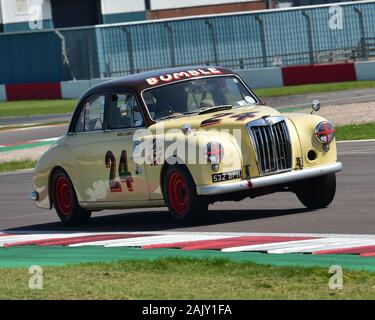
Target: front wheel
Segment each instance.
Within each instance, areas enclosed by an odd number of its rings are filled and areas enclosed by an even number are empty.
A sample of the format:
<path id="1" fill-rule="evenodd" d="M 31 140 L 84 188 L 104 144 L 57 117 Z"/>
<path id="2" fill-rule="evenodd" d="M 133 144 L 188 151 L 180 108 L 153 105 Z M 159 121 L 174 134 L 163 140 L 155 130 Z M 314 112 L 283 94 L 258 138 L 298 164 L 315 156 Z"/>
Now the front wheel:
<path id="1" fill-rule="evenodd" d="M 52 186 L 53 198 L 55 209 L 62 223 L 69 226 L 76 226 L 86 224 L 89 220 L 91 216 L 91 212 L 85 210 L 80 207 L 77 198 L 73 185 L 69 177 L 63 170 L 59 169 L 54 174 L 52 178 Z"/>
<path id="2" fill-rule="evenodd" d="M 335 173 L 322 176 L 305 180 L 299 183 L 297 187 L 296 194 L 298 198 L 307 208 L 312 209 L 318 209 L 326 207 L 333 201 L 335 195 L 336 187 L 336 177 Z"/>
<path id="3" fill-rule="evenodd" d="M 189 172 L 185 167 L 179 166 L 172 166 L 168 168 L 164 177 L 163 186 L 163 192 L 165 201 L 169 209 L 171 215 L 174 220 L 182 224 L 188 224 L 196 221 L 204 216 L 208 209 L 208 202 L 198 195 L 197 196 L 195 184 Z"/>

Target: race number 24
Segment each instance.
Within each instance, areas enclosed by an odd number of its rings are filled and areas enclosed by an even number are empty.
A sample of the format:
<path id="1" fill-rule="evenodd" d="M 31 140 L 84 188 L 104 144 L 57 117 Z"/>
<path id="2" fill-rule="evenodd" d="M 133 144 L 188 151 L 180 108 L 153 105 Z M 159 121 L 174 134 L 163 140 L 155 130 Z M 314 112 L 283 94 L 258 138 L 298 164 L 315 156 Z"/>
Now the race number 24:
<path id="1" fill-rule="evenodd" d="M 116 173 L 116 159 L 112 151 L 108 151 L 105 156 L 105 164 L 107 168 L 110 168 L 109 179 L 109 185 L 111 192 L 122 192 L 121 182 L 125 183 L 129 192 L 133 192 L 133 179 L 128 167 L 128 163 L 127 152 L 126 150 L 122 150 L 119 163 L 118 170 L 120 181 L 115 179 Z"/>

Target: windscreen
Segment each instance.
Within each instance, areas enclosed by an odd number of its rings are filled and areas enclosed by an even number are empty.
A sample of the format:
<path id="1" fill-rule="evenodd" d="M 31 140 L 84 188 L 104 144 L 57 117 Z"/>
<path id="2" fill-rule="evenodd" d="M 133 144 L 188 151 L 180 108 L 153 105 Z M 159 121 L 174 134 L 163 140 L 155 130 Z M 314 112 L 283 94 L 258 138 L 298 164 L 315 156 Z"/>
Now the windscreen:
<path id="1" fill-rule="evenodd" d="M 161 120 L 165 118 L 190 114 L 198 113 L 205 110 L 221 106 L 243 107 L 256 104 L 257 100 L 254 96 L 242 83 L 237 77 L 231 76 L 227 77 L 211 77 L 207 78 L 190 80 L 163 86 L 148 90 L 143 93 L 143 98 L 153 120 Z"/>

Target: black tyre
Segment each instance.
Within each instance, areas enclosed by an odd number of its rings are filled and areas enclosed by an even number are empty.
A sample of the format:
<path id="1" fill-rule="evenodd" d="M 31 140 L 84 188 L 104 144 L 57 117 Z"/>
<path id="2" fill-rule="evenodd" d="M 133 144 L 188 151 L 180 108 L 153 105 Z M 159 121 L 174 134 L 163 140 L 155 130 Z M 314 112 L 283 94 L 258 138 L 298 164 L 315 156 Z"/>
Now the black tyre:
<path id="1" fill-rule="evenodd" d="M 188 170 L 182 166 L 170 166 L 166 171 L 163 182 L 163 191 L 164 199 L 169 209 L 172 218 L 179 223 L 184 224 L 192 223 L 202 219 L 207 212 L 208 208 L 208 202 L 201 197 L 197 195 L 195 184 Z"/>
<path id="2" fill-rule="evenodd" d="M 63 170 L 59 169 L 54 174 L 52 178 L 52 193 L 55 209 L 60 219 L 65 225 L 72 226 L 77 226 L 85 224 L 88 222 L 91 216 L 91 212 L 85 210 L 80 207 L 77 198 L 73 185 L 69 177 Z"/>
<path id="3" fill-rule="evenodd" d="M 333 201 L 335 195 L 336 187 L 336 175 L 334 173 L 314 178 L 306 180 L 298 184 L 296 194 L 298 198 L 307 208 L 314 209 L 318 209 L 326 207 Z"/>

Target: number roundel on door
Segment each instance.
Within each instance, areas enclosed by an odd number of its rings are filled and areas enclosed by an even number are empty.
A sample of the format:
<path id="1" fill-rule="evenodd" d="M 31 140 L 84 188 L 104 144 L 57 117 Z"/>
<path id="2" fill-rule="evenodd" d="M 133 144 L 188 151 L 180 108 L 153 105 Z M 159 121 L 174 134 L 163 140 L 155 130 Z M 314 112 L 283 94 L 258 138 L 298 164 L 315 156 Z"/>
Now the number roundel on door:
<path id="1" fill-rule="evenodd" d="M 107 151 L 105 158 L 105 163 L 106 167 L 110 169 L 109 176 L 109 185 L 111 192 L 123 192 L 121 182 L 126 183 L 127 189 L 130 193 L 134 191 L 133 186 L 133 179 L 131 173 L 129 172 L 127 154 L 126 150 L 122 150 L 118 170 L 120 181 L 115 179 L 116 173 L 116 159 L 112 151 Z"/>

